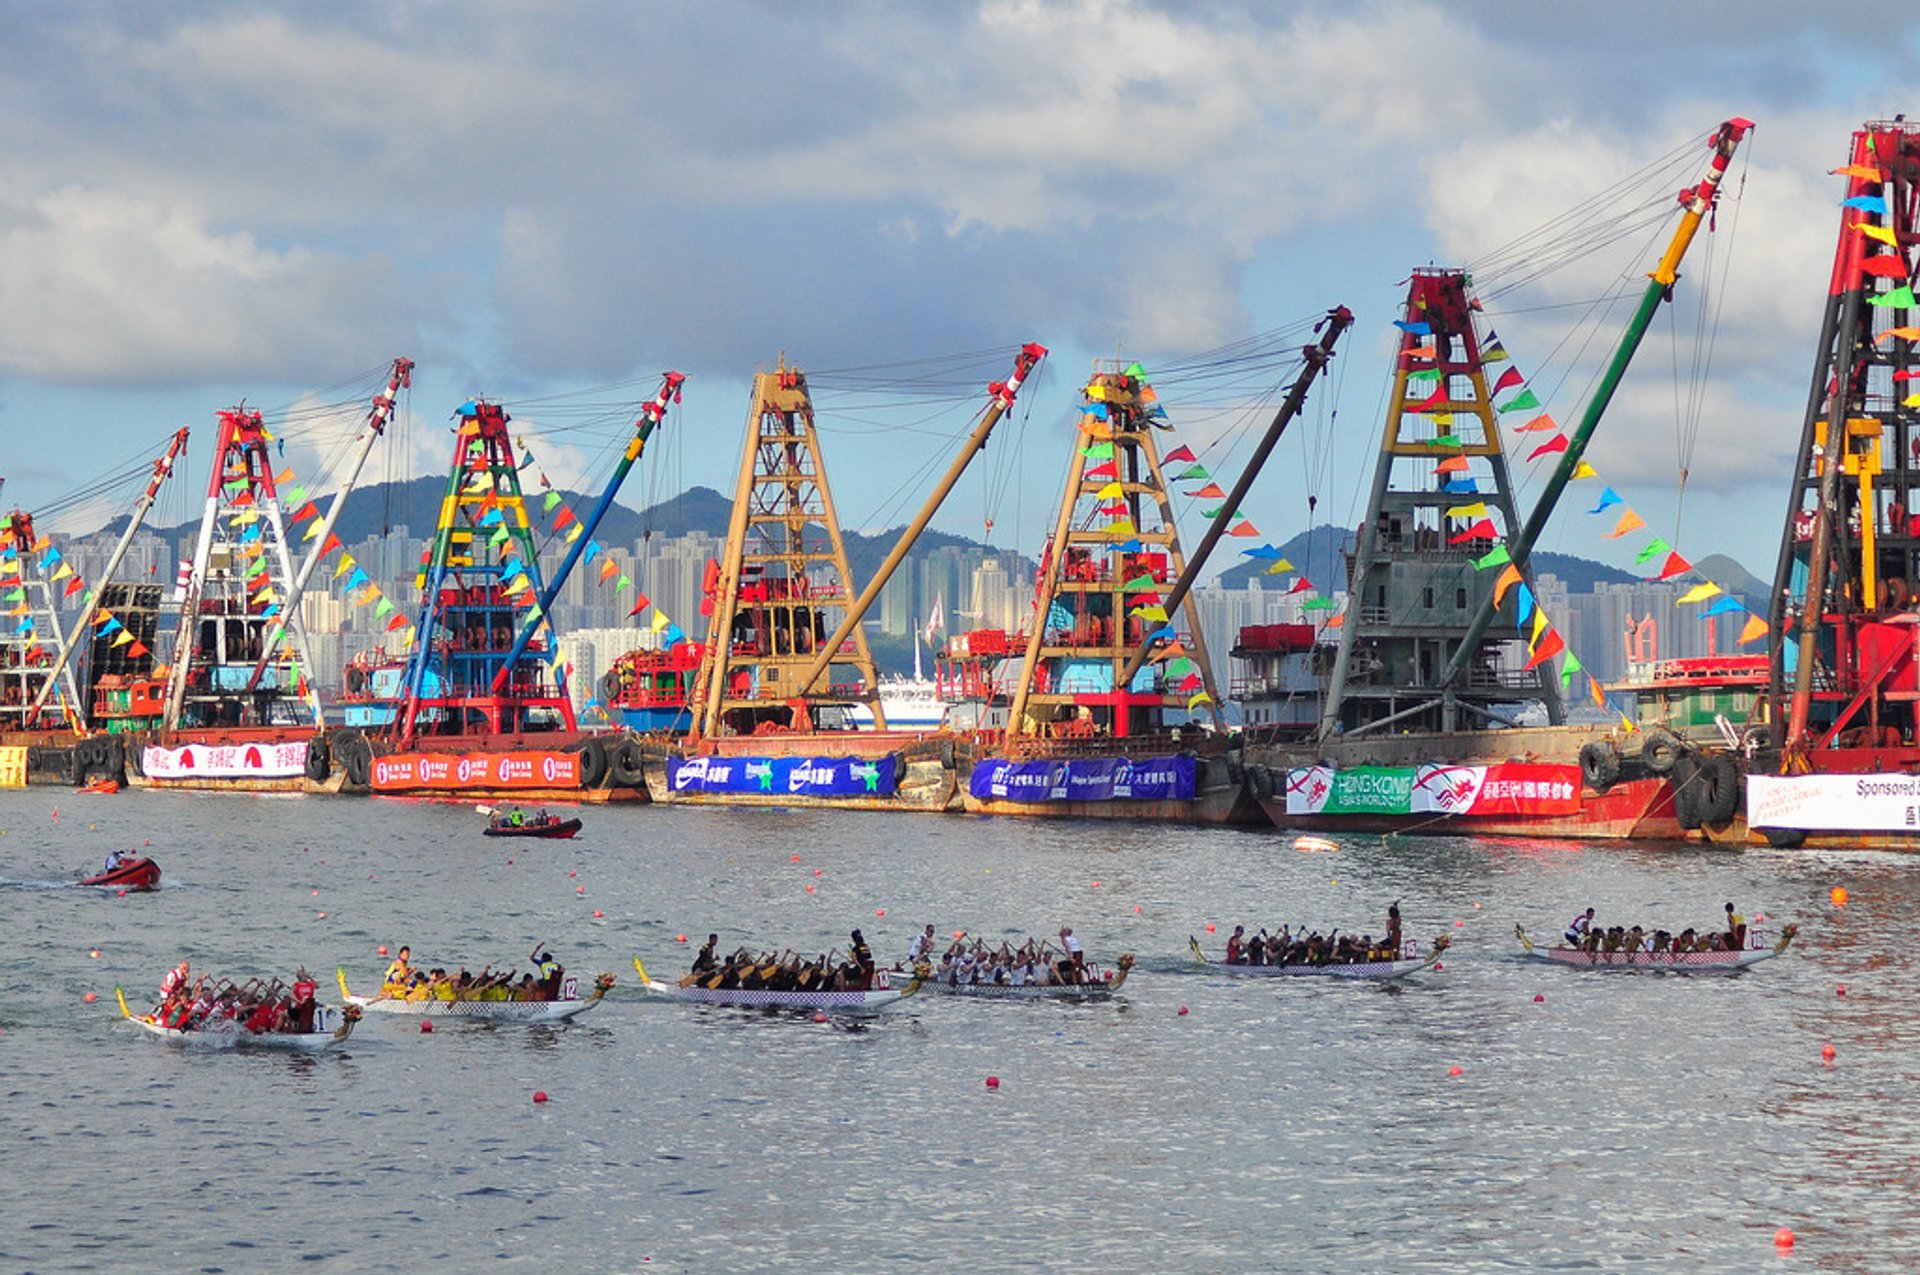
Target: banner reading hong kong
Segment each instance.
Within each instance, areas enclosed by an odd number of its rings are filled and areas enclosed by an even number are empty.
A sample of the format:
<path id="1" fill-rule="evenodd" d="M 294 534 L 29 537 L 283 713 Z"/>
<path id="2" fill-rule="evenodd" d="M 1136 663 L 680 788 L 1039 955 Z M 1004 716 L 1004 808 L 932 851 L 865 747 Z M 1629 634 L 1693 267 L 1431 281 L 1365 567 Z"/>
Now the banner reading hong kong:
<path id="1" fill-rule="evenodd" d="M 1581 780 L 1578 766 L 1534 763 L 1500 763 L 1489 766 L 1427 764 L 1416 767 L 1366 766 L 1342 769 L 1321 765 L 1295 769 L 1287 775 L 1286 808 L 1289 815 L 1424 815 L 1460 816 L 1572 814 L 1579 809 Z"/>
<path id="2" fill-rule="evenodd" d="M 1115 800 L 1193 800 L 1197 789 L 1197 761 L 1192 756 L 1171 756 L 1138 761 L 1121 758 L 1088 758 L 1023 762 L 987 761 L 976 763 L 969 777 L 970 795 L 977 799 L 1037 802 L 1089 802 Z"/>
<path id="3" fill-rule="evenodd" d="M 1747 777 L 1747 816 L 1749 827 L 1845 831 L 1920 831 L 1920 776 L 1895 773 L 1773 776 L 1754 774 Z"/>
<path id="4" fill-rule="evenodd" d="M 812 797 L 891 795 L 895 790 L 896 757 L 890 754 L 874 759 L 813 757 L 792 758 L 702 757 L 668 761 L 667 767 L 668 784 L 673 792 L 807 796 Z"/>

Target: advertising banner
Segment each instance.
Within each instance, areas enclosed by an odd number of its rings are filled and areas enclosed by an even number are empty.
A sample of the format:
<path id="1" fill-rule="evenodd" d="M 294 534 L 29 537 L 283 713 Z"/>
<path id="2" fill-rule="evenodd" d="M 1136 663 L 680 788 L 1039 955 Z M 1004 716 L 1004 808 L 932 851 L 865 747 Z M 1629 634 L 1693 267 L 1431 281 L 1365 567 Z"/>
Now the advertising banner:
<path id="1" fill-rule="evenodd" d="M 896 755 L 888 754 L 878 758 L 803 757 L 799 758 L 698 757 L 667 761 L 669 787 L 675 792 L 718 794 L 782 795 L 815 797 L 892 795 L 895 791 Z"/>
<path id="2" fill-rule="evenodd" d="M 1122 758 L 1085 758 L 1018 762 L 984 761 L 976 763 L 969 777 L 969 792 L 975 799 L 1038 802 L 1094 802 L 1114 800 L 1193 800 L 1197 791 L 1198 760 L 1191 756 L 1171 756 L 1138 761 Z"/>
<path id="3" fill-rule="evenodd" d="M 1847 831 L 1920 831 L 1920 775 L 1878 773 L 1842 775 L 1747 776 L 1747 816 L 1749 827 Z"/>
<path id="4" fill-rule="evenodd" d="M 190 744 L 178 748 L 146 747 L 142 749 L 142 771 L 149 780 L 165 780 L 197 778 L 288 778 L 304 775 L 309 742 L 301 740 L 296 742 L 220 745 Z"/>
<path id="5" fill-rule="evenodd" d="M 1345 769 L 1322 766 L 1301 767 L 1288 773 L 1285 806 L 1289 815 L 1431 815 L 1454 816 L 1566 815 L 1579 810 L 1581 779 L 1578 766 L 1534 763 L 1500 763 L 1489 766 L 1426 764 L 1416 767 L 1365 766 Z"/>
<path id="6" fill-rule="evenodd" d="M 376 791 L 490 789 L 567 789 L 580 787 L 579 755 L 567 752 L 519 751 L 499 753 L 398 753 L 373 758 L 370 770 L 370 786 Z"/>

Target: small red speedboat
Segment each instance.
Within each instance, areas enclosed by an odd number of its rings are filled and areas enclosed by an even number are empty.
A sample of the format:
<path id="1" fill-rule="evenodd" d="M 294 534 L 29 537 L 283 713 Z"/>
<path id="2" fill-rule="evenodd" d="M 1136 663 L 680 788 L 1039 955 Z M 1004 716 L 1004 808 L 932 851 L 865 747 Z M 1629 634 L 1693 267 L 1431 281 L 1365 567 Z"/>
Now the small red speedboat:
<path id="1" fill-rule="evenodd" d="M 142 857 L 124 862 L 114 869 L 81 880 L 77 884 L 81 886 L 106 887 L 115 887 L 125 890 L 151 890 L 157 888 L 161 875 L 161 868 L 150 858 Z"/>
<path id="2" fill-rule="evenodd" d="M 101 795 L 111 795 L 116 793 L 121 789 L 118 781 L 102 777 L 93 780 L 76 789 L 81 793 Z"/>

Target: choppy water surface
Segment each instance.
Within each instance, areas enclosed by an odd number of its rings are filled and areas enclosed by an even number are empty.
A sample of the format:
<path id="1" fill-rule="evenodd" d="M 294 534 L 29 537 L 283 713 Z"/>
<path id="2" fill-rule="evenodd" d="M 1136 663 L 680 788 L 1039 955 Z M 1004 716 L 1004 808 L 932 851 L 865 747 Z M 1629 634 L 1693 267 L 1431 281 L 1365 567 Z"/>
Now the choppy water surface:
<path id="1" fill-rule="evenodd" d="M 1298 854 L 1277 834 L 855 814 L 593 809 L 576 843 L 486 841 L 470 808 L 392 802 L 126 794 L 108 799 L 38 789 L 0 795 L 0 1184 L 0 1268 L 35 1270 L 471 1269 L 497 1263 L 552 1270 L 721 1269 L 1433 1270 L 1911 1268 L 1920 1257 L 1916 1203 L 1915 864 L 1899 858 L 1348 838 L 1337 855 Z M 114 983 L 146 1001 L 171 962 L 240 975 L 345 969 L 370 987 L 384 965 L 376 946 L 412 943 L 417 964 L 521 964 L 535 940 L 549 940 L 573 972 L 622 975 L 610 1000 L 569 1028 L 503 1028 L 370 1017 L 340 1055 L 305 1058 L 170 1051 L 116 1020 Z M 1011 937 L 1073 924 L 1096 959 L 1135 950 L 1141 967 L 1114 1004 L 992 1005 L 920 997 L 865 1025 L 640 1001 L 630 954 L 667 973 L 690 957 L 675 935 L 826 948 L 857 924 L 886 956 L 927 923 Z M 1519 960 L 1513 925 L 1551 934 L 1590 902 L 1603 920 L 1680 928 L 1715 921 L 1723 901 L 1804 927 L 1789 956 L 1734 976 L 1583 974 Z M 1398 898 L 1412 935 L 1453 937 L 1443 968 L 1400 987 L 1235 981 L 1199 973 L 1185 954 L 1188 933 L 1291 922 L 1375 930 Z M 42 887 L 148 838 L 168 881 L 151 897 Z M 1790 1256 L 1773 1248 L 1779 1226 L 1799 1233 Z"/>

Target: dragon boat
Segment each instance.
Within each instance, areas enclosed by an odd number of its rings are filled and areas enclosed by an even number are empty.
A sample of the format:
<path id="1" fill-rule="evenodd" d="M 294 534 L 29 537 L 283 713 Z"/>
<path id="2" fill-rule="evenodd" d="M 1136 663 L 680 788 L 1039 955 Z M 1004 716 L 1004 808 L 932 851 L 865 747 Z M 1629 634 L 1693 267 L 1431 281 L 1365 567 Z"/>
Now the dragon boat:
<path id="1" fill-rule="evenodd" d="M 930 994 L 947 995 L 993 1000 L 1083 1000 L 1106 999 L 1121 989 L 1135 963 L 1134 954 L 1128 953 L 1118 957 L 1113 970 L 1106 970 L 1091 962 L 1086 965 L 1086 981 L 1079 983 L 1060 983 L 1015 985 L 984 982 L 959 983 L 931 977 L 925 979 L 922 989 Z M 909 976 L 910 972 L 897 968 L 890 972 L 896 978 Z"/>
<path id="2" fill-rule="evenodd" d="M 1405 946 L 1400 957 L 1392 960 L 1314 963 L 1262 964 L 1229 963 L 1207 957 L 1196 938 L 1190 935 L 1190 948 L 1194 956 L 1209 972 L 1237 977 L 1322 977 L 1381 981 L 1401 978 L 1435 966 L 1449 945 L 1447 937 L 1436 938 L 1426 956 L 1419 956 L 1416 944 L 1410 943 Z"/>
<path id="3" fill-rule="evenodd" d="M 385 989 L 372 997 L 351 994 L 342 968 L 336 974 L 343 1001 L 365 1012 L 439 1018 L 461 1018 L 520 1024 L 565 1022 L 591 1009 L 600 1002 L 616 981 L 611 973 L 599 974 L 588 997 L 580 997 L 577 977 L 563 977 L 557 1000 L 445 999 L 430 995 L 390 996 Z"/>
<path id="4" fill-rule="evenodd" d="M 1782 928 L 1780 938 L 1769 947 L 1757 940 L 1746 948 L 1712 951 L 1588 951 L 1584 949 L 1536 944 L 1519 924 L 1515 930 L 1526 955 L 1534 959 L 1574 968 L 1689 972 L 1722 971 L 1742 969 L 1782 954 L 1797 935 L 1798 926 L 1790 923 Z"/>
<path id="5" fill-rule="evenodd" d="M 152 890 L 157 888 L 161 877 L 161 869 L 152 858 L 143 857 L 127 861 L 112 869 L 80 880 L 76 885 L 90 887 L 115 887 L 125 890 Z"/>
<path id="6" fill-rule="evenodd" d="M 903 985 L 895 986 L 896 973 L 886 968 L 875 969 L 872 987 L 863 990 L 815 992 L 741 988 L 726 989 L 702 986 L 693 974 L 671 982 L 657 981 L 647 974 L 638 955 L 632 959 L 644 990 L 662 998 L 691 1003 L 824 1011 L 843 1013 L 863 1013 L 881 1010 L 919 991 L 927 983 L 924 966 L 907 975 Z"/>
<path id="7" fill-rule="evenodd" d="M 351 1003 L 338 1009 L 326 1006 L 316 1006 L 313 1031 L 307 1032 L 276 1031 L 252 1032 L 235 1019 L 221 1018 L 184 1030 L 162 1026 L 151 1014 L 137 1015 L 132 1012 L 122 989 L 116 985 L 115 991 L 123 1017 L 147 1034 L 172 1046 L 221 1049 L 230 1048 L 287 1052 L 319 1052 L 337 1047 L 347 1040 L 361 1016 L 361 1009 Z"/>

